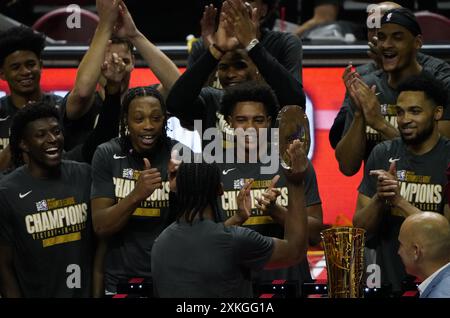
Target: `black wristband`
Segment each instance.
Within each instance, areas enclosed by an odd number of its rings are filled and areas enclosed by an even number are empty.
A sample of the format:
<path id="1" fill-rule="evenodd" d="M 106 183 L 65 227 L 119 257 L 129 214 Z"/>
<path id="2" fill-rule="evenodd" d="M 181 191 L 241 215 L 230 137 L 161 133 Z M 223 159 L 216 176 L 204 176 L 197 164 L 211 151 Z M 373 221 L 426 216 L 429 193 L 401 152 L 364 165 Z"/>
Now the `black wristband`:
<path id="1" fill-rule="evenodd" d="M 212 45 L 212 46 L 223 55 L 226 53 L 223 49 L 219 48 L 214 42 Z"/>

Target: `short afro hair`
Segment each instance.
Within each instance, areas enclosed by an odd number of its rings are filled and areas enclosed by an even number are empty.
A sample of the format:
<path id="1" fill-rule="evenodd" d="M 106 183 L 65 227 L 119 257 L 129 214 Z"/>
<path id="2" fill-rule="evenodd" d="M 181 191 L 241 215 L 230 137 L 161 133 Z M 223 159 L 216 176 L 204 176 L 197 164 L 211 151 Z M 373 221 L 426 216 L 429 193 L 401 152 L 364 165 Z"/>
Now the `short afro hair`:
<path id="1" fill-rule="evenodd" d="M 263 104 L 266 110 L 267 116 L 271 116 L 273 123 L 276 119 L 279 109 L 279 104 L 274 92 L 267 84 L 255 81 L 247 81 L 234 86 L 229 87 L 226 89 L 221 102 L 221 113 L 224 115 L 225 119 L 232 114 L 237 103 L 248 101 L 259 102 Z"/>
<path id="2" fill-rule="evenodd" d="M 10 139 L 9 137 L 12 162 L 14 167 L 18 167 L 24 164 L 22 155 L 22 151 L 20 148 L 20 143 L 24 136 L 26 129 L 27 125 L 31 122 L 44 118 L 56 118 L 60 123 L 60 117 L 57 108 L 44 102 L 35 102 L 37 103 L 28 104 L 16 112 L 13 118 L 10 130 Z"/>
<path id="3" fill-rule="evenodd" d="M 445 108 L 448 106 L 449 99 L 448 96 L 448 89 L 446 89 L 443 83 L 434 77 L 430 73 L 424 72 L 420 73 L 422 74 L 409 77 L 399 84 L 398 89 L 399 94 L 404 91 L 423 91 L 428 99 L 432 100 L 436 106 L 441 106 Z"/>
<path id="4" fill-rule="evenodd" d="M 15 52 L 20 50 L 27 51 L 31 51 L 36 54 L 36 56 L 41 60 L 41 54 L 45 46 L 45 38 L 43 35 L 36 33 L 30 28 L 22 26 L 20 27 L 13 27 L 6 30 L 0 33 L 0 67 L 2 67 L 6 58 L 11 54 Z"/>

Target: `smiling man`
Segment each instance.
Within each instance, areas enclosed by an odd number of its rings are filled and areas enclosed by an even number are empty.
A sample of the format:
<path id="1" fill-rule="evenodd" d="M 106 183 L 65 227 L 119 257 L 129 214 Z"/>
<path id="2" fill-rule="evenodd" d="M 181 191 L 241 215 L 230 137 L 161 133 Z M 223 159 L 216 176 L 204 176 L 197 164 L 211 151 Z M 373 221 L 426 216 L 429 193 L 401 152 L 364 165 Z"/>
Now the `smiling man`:
<path id="1" fill-rule="evenodd" d="M 273 156 L 273 146 L 264 131 L 270 135 L 272 118 L 278 115 L 278 102 L 272 90 L 266 85 L 251 81 L 230 87 L 225 90 L 221 105 L 221 112 L 228 122 L 231 128 L 236 130 L 236 139 L 234 151 L 236 160 L 217 164 L 222 172 L 223 193 L 220 206 L 224 214 L 224 218 L 228 220 L 238 214 L 237 197 L 239 191 L 248 179 L 254 179 L 249 193 L 251 200 L 250 216 L 243 226 L 256 231 L 260 234 L 283 238 L 288 203 L 291 197 L 278 155 Z M 322 227 L 322 206 L 316 177 L 313 165 L 310 161 L 304 176 L 304 191 L 309 243 L 313 245 L 320 243 L 320 231 Z M 277 279 L 288 280 L 295 287 L 298 297 L 301 293 L 301 284 L 311 279 L 308 263 L 305 258 L 300 264 L 285 269 L 267 270 L 252 273 L 252 279 L 255 284 L 265 284 Z M 267 158 L 263 158 L 264 154 L 268 154 Z M 224 156 L 229 154 L 227 149 Z"/>
<path id="2" fill-rule="evenodd" d="M 32 29 L 24 27 L 14 27 L 0 33 L 0 79 L 6 81 L 11 94 L 0 98 L 0 150 L 7 148 L 7 151 L 0 151 L 0 171 L 6 168 L 9 163 L 10 154 L 8 146 L 9 142 L 9 131 L 11 124 L 13 115 L 20 109 L 30 102 L 42 101 L 53 106 L 60 105 L 62 98 L 56 95 L 44 93 L 41 88 L 40 83 L 42 68 L 41 54 L 45 44 L 44 37 L 34 32 Z"/>
<path id="3" fill-rule="evenodd" d="M 407 274 L 397 253 L 398 247 L 398 236 L 401 225 L 406 217 L 410 215 L 427 211 L 443 214 L 450 219 L 449 209 L 445 199 L 446 169 L 450 161 L 450 145 L 448 139 L 440 136 L 438 129 L 438 122 L 442 116 L 447 98 L 446 92 L 442 84 L 426 74 L 409 78 L 399 85 L 399 96 L 397 100 L 396 111 L 400 137 L 381 143 L 375 147 L 370 155 L 365 168 L 363 180 L 359 188 L 356 211 L 353 220 L 353 226 L 365 228 L 369 238 L 367 245 L 372 248 L 376 249 L 376 263 L 380 266 L 382 284 L 391 284 L 394 293 L 401 293 L 401 283 Z"/>
<path id="4" fill-rule="evenodd" d="M 397 128 L 395 102 L 399 94 L 398 87 L 399 83 L 411 76 L 424 74 L 424 72 L 434 73 L 433 71 L 418 63 L 417 54 L 422 45 L 421 29 L 413 13 L 404 8 L 396 8 L 386 12 L 381 20 L 381 27 L 378 32 L 378 46 L 381 56 L 382 69 L 362 77 L 348 69 L 344 74 L 343 79 L 348 91 L 343 105 L 348 105 L 350 110 L 347 114 L 343 136 L 336 148 L 336 155 L 341 172 L 349 176 L 356 174 L 359 170 L 363 161 L 367 159 L 374 146 L 384 140 L 392 139 L 399 136 L 399 132 Z M 438 125 L 439 131 L 444 136 L 450 136 L 449 131 L 450 107 L 446 107 Z M 447 79 L 443 78 L 443 82 L 448 90 L 450 83 L 448 75 Z"/>
<path id="5" fill-rule="evenodd" d="M 57 111 L 53 106 L 43 103 L 24 106 L 16 113 L 11 128 L 11 149 L 12 159 L 18 168 L 4 177 L 0 183 L 0 291 L 3 297 L 29 297 L 52 298 L 91 297 L 94 243 L 92 239 L 92 228 L 89 202 L 90 198 L 91 170 L 88 164 L 62 160 L 63 154 L 64 140 Z M 25 165 L 21 154 L 26 154 L 28 159 Z"/>

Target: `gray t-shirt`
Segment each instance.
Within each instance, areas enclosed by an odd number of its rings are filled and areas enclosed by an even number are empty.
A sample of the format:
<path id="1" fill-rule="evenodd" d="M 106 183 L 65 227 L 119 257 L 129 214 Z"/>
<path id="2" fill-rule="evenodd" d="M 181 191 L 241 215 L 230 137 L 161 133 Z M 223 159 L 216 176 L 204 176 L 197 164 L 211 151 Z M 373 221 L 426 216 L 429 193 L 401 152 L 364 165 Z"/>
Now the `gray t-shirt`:
<path id="1" fill-rule="evenodd" d="M 62 161 L 60 178 L 40 179 L 32 177 L 25 166 L 20 167 L 2 178 L 0 185 L 0 244 L 6 244 L 14 250 L 14 268 L 21 292 L 24 297 L 54 298 L 91 297 L 92 270 L 94 245 L 90 207 L 90 190 L 91 178 L 89 165 L 70 161 Z"/>
<path id="2" fill-rule="evenodd" d="M 223 163 L 218 165 L 222 172 L 222 181 L 224 189 L 224 193 L 221 197 L 219 206 L 221 207 L 225 219 L 232 217 L 237 211 L 237 196 L 241 188 L 248 179 L 253 178 L 254 180 L 250 194 L 252 203 L 252 215 L 243 225 L 263 235 L 282 239 L 284 236 L 284 226 L 277 223 L 269 216 L 265 215 L 254 205 L 256 197 L 260 197 L 270 184 L 273 177 L 278 174 L 280 178 L 275 187 L 280 190 L 281 194 L 278 198 L 277 204 L 287 208 L 289 195 L 285 176 L 280 166 L 276 173 L 268 174 L 261 174 L 260 169 L 263 164 L 259 163 L 231 164 Z M 296 283 L 299 292 L 301 292 L 301 287 L 304 282 L 311 280 L 310 269 L 306 259 L 297 265 L 292 266 L 288 268 L 265 270 L 258 272 L 252 272 L 253 280 L 258 283 L 270 283 L 271 281 L 281 279 Z M 305 193 L 306 207 L 321 204 L 315 171 L 311 162 L 305 176 Z"/>
<path id="3" fill-rule="evenodd" d="M 206 219 L 202 221 L 196 219 L 191 226 L 183 220 L 173 223 L 161 233 L 154 243 L 152 257 L 153 282 L 156 296 L 161 297 L 196 298 L 208 298 L 253 297 L 249 270 L 261 270 L 271 257 L 273 249 L 273 240 L 247 228 L 233 226 L 227 227 L 222 223 L 217 223 Z"/>
<path id="4" fill-rule="evenodd" d="M 364 177 L 358 189 L 360 193 L 370 198 L 376 194 L 376 176 L 370 176 L 369 171 L 377 169 L 389 170 L 390 160 L 398 159 L 397 163 L 397 177 L 400 182 L 400 194 L 409 202 L 421 210 L 443 213 L 444 206 L 447 201 L 444 188 L 447 183 L 446 170 L 450 160 L 450 142 L 445 138 L 441 137 L 439 141 L 431 151 L 420 156 L 415 155 L 408 151 L 403 141 L 399 138 L 383 142 L 375 147 L 367 162 L 364 173 Z M 399 248 L 398 237 L 400 227 L 405 218 L 400 210 L 386 208 L 376 232 L 372 234 L 367 243 L 368 247 L 375 248 L 377 252 L 376 257 L 377 263 L 381 268 L 381 277 L 382 283 L 391 283 L 394 291 L 400 290 L 402 280 L 406 275 L 403 264 L 397 253 Z"/>

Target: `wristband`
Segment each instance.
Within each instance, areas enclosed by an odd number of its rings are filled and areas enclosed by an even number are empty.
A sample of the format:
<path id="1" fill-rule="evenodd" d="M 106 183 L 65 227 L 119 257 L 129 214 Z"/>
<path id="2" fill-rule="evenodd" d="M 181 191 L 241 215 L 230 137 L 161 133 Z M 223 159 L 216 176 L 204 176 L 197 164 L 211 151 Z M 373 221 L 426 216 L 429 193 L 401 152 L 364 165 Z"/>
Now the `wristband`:
<path id="1" fill-rule="evenodd" d="M 255 38 L 256 39 L 251 40 L 250 42 L 245 49 L 246 49 L 247 53 L 248 52 L 256 46 L 259 42 L 259 40 Z"/>

